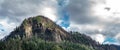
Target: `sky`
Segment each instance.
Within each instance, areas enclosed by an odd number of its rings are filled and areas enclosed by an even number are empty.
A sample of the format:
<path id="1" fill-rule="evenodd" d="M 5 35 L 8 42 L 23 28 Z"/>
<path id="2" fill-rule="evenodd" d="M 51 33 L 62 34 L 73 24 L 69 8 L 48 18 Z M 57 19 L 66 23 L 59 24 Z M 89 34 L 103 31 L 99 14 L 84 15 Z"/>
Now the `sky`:
<path id="1" fill-rule="evenodd" d="M 89 36 L 93 39 L 102 44 L 113 44 L 120 45 L 120 13 L 120 7 L 117 5 L 120 5 L 120 1 L 118 0 L 0 0 L 0 38 L 2 38 L 9 34 L 10 32 L 14 30 L 14 28 L 19 26 L 24 19 L 27 18 L 39 15 L 45 15 L 43 16 L 47 17 L 55 22 L 67 31 L 76 31 L 80 32 Z"/>

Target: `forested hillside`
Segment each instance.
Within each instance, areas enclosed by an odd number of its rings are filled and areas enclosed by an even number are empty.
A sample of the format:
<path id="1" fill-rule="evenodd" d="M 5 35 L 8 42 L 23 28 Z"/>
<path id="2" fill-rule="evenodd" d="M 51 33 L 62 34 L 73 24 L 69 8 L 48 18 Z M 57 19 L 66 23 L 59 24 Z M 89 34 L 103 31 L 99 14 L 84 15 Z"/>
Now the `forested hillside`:
<path id="1" fill-rule="evenodd" d="M 119 50 L 119 48 L 120 46 L 112 45 L 104 45 L 100 44 L 94 40 L 93 40 L 88 36 L 87 36 L 84 34 L 82 34 L 78 32 L 73 32 L 75 31 L 68 32 L 63 29 L 58 25 L 54 22 L 47 18 L 43 16 L 38 16 L 34 17 L 31 17 L 27 19 L 24 20 L 20 26 L 15 28 L 15 30 L 10 33 L 11 34 L 5 37 L 5 38 L 0 41 L 0 50 Z"/>

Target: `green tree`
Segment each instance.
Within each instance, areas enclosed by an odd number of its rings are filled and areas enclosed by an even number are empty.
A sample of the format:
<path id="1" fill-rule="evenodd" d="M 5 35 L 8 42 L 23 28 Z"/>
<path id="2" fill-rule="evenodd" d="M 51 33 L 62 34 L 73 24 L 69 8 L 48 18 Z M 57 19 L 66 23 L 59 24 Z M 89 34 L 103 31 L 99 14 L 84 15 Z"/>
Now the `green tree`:
<path id="1" fill-rule="evenodd" d="M 62 50 L 62 48 L 58 45 L 54 45 L 52 49 L 53 50 Z"/>

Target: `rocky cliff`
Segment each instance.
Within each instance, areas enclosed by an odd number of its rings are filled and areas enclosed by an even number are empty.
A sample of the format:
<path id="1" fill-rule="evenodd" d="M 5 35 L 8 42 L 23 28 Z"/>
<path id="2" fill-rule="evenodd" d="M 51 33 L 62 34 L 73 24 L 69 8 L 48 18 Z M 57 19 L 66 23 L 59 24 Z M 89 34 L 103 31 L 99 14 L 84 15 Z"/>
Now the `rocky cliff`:
<path id="1" fill-rule="evenodd" d="M 13 38 L 17 36 L 18 35 L 21 37 L 25 36 L 27 38 L 31 38 L 32 36 L 36 36 L 41 38 L 45 40 L 52 41 L 60 42 L 61 40 L 65 40 L 68 36 L 69 38 L 69 33 L 67 32 L 58 25 L 54 23 L 56 22 L 54 22 L 47 18 L 43 16 L 37 16 L 35 17 L 31 17 L 27 19 L 25 19 L 21 25 L 19 26 L 21 27 L 18 27 L 13 31 L 11 33 L 8 37 L 13 37 Z"/>

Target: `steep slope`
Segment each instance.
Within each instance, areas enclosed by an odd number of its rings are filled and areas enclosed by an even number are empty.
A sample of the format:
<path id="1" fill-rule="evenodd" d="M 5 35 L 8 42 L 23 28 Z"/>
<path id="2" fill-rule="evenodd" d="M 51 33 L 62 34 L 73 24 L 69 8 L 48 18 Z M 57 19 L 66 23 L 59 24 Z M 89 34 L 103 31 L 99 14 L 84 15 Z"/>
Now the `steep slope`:
<path id="1" fill-rule="evenodd" d="M 93 40 L 88 36 L 85 35 L 78 32 L 68 32 L 63 29 L 58 25 L 54 22 L 47 18 L 43 16 L 37 16 L 35 17 L 31 17 L 27 19 L 24 20 L 20 26 L 15 29 L 15 30 L 10 33 L 10 35 L 9 35 L 5 38 L 5 42 L 6 41 L 12 38 L 20 37 L 20 39 L 24 39 L 22 38 L 28 39 L 32 39 L 34 37 L 40 38 L 40 39 L 51 42 L 51 41 L 53 42 L 60 43 L 65 41 L 69 41 L 68 42 L 77 44 L 78 43 L 80 45 L 86 45 L 91 47 L 89 48 L 94 48 L 96 50 L 119 50 L 119 46 L 114 46 L 116 45 L 112 46 L 114 45 L 102 45 Z"/>
<path id="2" fill-rule="evenodd" d="M 31 17 L 27 19 L 24 20 L 20 27 L 18 27 L 12 32 L 11 33 L 8 37 L 9 39 L 9 37 L 13 37 L 13 38 L 18 35 L 21 37 L 25 36 L 27 38 L 31 38 L 32 36 L 36 36 L 41 38 L 45 40 L 52 41 L 61 42 L 59 41 L 64 40 L 68 37 L 69 37 L 68 31 L 67 33 L 65 30 L 64 30 L 58 25 L 54 23 L 54 22 L 47 18 L 43 16 L 37 16 L 35 17 Z"/>
<path id="3" fill-rule="evenodd" d="M 77 32 L 68 32 L 63 29 L 58 25 L 54 23 L 54 22 L 47 18 L 43 16 L 37 16 L 35 17 L 31 17 L 27 19 L 24 20 L 20 26 L 21 27 L 17 27 L 14 31 L 12 31 L 10 35 L 6 37 L 6 39 L 13 38 L 17 37 L 15 36 L 20 36 L 21 38 L 25 37 L 26 38 L 31 38 L 35 36 L 36 36 L 44 40 L 51 41 L 59 42 L 64 41 L 69 41 L 75 43 L 85 44 L 91 46 L 89 45 L 95 46 L 99 44 L 97 43 L 88 36 L 87 36 L 83 34 L 81 34 Z"/>

